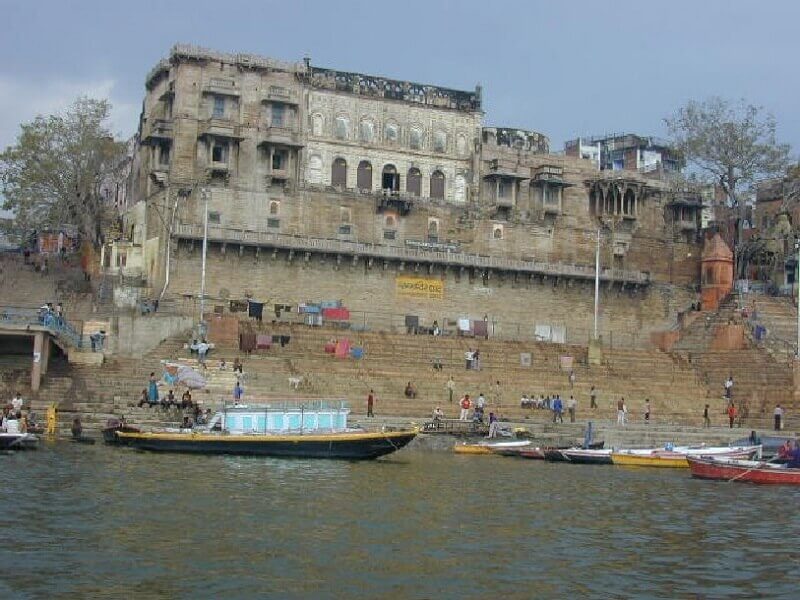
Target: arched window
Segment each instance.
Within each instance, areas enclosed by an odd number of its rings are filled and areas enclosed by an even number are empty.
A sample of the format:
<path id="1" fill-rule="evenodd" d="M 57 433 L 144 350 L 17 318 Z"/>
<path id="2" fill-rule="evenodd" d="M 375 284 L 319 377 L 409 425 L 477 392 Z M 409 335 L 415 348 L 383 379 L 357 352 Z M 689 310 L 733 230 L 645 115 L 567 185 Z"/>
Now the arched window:
<path id="1" fill-rule="evenodd" d="M 445 195 L 445 176 L 441 171 L 437 170 L 431 174 L 430 181 L 430 198 L 444 199 Z"/>
<path id="2" fill-rule="evenodd" d="M 623 199 L 623 211 L 622 211 L 624 215 L 634 215 L 635 195 L 632 189 L 628 189 L 625 193 Z"/>
<path id="3" fill-rule="evenodd" d="M 436 152 L 445 152 L 447 147 L 447 134 L 442 131 L 435 131 L 433 138 L 433 150 Z"/>
<path id="4" fill-rule="evenodd" d="M 347 188 L 347 162 L 342 158 L 337 158 L 332 162 L 331 173 L 331 186 L 338 187 Z"/>
<path id="5" fill-rule="evenodd" d="M 321 114 L 313 114 L 312 117 L 312 134 L 315 136 L 323 136 L 324 119 Z"/>
<path id="6" fill-rule="evenodd" d="M 279 210 L 280 204 L 278 201 L 271 201 L 269 207 L 269 214 L 272 215 L 277 215 L 279 214 Z"/>
<path id="7" fill-rule="evenodd" d="M 371 143 L 374 139 L 374 126 L 372 122 L 368 120 L 364 120 L 360 122 L 359 133 L 361 141 L 367 143 Z"/>
<path id="8" fill-rule="evenodd" d="M 399 129 L 397 125 L 391 123 L 386 125 L 385 130 L 385 138 L 386 142 L 394 144 L 398 142 L 399 138 Z"/>
<path id="9" fill-rule="evenodd" d="M 335 125 L 335 136 L 339 139 L 348 139 L 349 135 L 349 123 L 347 118 L 341 116 L 336 118 Z"/>
<path id="10" fill-rule="evenodd" d="M 384 166 L 382 174 L 382 179 L 381 188 L 384 190 L 395 191 L 399 191 L 400 187 L 400 177 L 394 165 L 389 164 Z"/>
<path id="11" fill-rule="evenodd" d="M 307 167 L 307 182 L 317 184 L 322 182 L 322 160 L 320 156 L 316 155 L 311 155 L 309 159 Z"/>
<path id="12" fill-rule="evenodd" d="M 411 149 L 419 150 L 423 148 L 423 133 L 421 129 L 417 127 L 413 127 L 409 133 L 409 144 Z"/>
<path id="13" fill-rule="evenodd" d="M 416 196 L 421 196 L 421 174 L 419 169 L 413 167 L 409 169 L 407 176 L 406 191 L 410 194 Z"/>
<path id="14" fill-rule="evenodd" d="M 361 161 L 358 166 L 357 173 L 357 186 L 359 190 L 372 190 L 372 166 L 370 162 L 366 161 Z"/>

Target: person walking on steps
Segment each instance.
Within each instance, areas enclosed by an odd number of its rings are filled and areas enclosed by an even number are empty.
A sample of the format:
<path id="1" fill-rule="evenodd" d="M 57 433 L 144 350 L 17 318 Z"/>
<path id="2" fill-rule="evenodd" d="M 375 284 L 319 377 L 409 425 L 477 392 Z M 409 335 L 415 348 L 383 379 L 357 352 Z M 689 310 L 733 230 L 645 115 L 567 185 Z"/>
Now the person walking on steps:
<path id="1" fill-rule="evenodd" d="M 625 425 L 626 415 L 627 409 L 625 403 L 624 398 L 620 398 L 617 404 L 617 424 L 623 426 Z"/>
<path id="2" fill-rule="evenodd" d="M 462 421 L 467 421 L 468 419 L 471 403 L 469 394 L 465 394 L 460 400 L 460 404 L 461 410 L 459 419 Z"/>
<path id="3" fill-rule="evenodd" d="M 730 401 L 727 411 L 728 416 L 729 420 L 729 428 L 733 429 L 736 417 L 736 408 L 734 403 Z"/>
<path id="4" fill-rule="evenodd" d="M 370 391 L 367 397 L 367 417 L 374 417 L 374 413 L 373 411 L 375 399 L 374 394 L 374 390 L 370 389 Z"/>
<path id="5" fill-rule="evenodd" d="M 780 404 L 777 404 L 774 410 L 774 429 L 777 431 L 781 430 L 783 425 L 782 421 L 784 412 Z"/>
<path id="6" fill-rule="evenodd" d="M 453 401 L 455 387 L 455 383 L 452 376 L 451 374 L 446 384 L 446 388 L 448 392 L 448 399 L 451 404 Z"/>
<path id="7" fill-rule="evenodd" d="M 710 419 L 709 412 L 710 406 L 709 404 L 705 404 L 703 415 L 704 422 L 703 425 L 704 428 L 710 428 Z"/>
<path id="8" fill-rule="evenodd" d="M 590 391 L 590 408 L 592 409 L 596 409 L 597 407 L 597 393 L 596 389 L 594 385 L 592 385 Z"/>
<path id="9" fill-rule="evenodd" d="M 644 415 L 644 420 L 645 424 L 649 424 L 650 422 L 651 410 L 649 398 L 645 400 Z"/>

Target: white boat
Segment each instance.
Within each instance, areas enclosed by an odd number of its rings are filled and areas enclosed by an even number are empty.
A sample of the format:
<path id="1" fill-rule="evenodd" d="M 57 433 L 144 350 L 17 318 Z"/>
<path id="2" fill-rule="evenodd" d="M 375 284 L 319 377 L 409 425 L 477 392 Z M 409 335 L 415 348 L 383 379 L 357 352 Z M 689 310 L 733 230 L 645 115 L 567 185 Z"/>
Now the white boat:
<path id="1" fill-rule="evenodd" d="M 30 450 L 38 448 L 39 440 L 38 436 L 28 433 L 0 433 L 0 451 L 7 450 Z"/>

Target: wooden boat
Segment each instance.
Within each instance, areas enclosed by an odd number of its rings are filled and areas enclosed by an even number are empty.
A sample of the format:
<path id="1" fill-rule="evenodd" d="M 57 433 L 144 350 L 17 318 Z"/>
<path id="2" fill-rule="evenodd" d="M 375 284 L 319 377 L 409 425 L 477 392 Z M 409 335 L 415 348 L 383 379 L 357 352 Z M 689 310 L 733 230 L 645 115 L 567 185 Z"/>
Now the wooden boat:
<path id="1" fill-rule="evenodd" d="M 743 459 L 752 458 L 760 452 L 760 446 L 745 446 L 743 447 L 718 447 L 696 448 L 675 448 L 671 450 L 650 449 L 638 450 L 619 450 L 611 453 L 612 463 L 616 465 L 673 468 L 689 468 L 687 457 L 691 456 L 702 457 L 723 457 Z"/>
<path id="2" fill-rule="evenodd" d="M 548 461 L 557 462 L 567 462 L 577 464 L 612 464 L 611 453 L 612 455 L 612 449 L 594 449 L 571 448 L 567 449 L 549 449 L 544 452 L 544 459 Z"/>
<path id="3" fill-rule="evenodd" d="M 528 459 L 539 460 L 544 460 L 544 456 L 545 448 L 539 447 L 528 447 L 530 448 L 523 449 L 517 452 L 517 456 Z"/>
<path id="4" fill-rule="evenodd" d="M 31 433 L 0 433 L 0 451 L 23 450 L 33 450 L 38 448 L 39 442 L 39 438 L 35 435 Z"/>
<path id="5" fill-rule="evenodd" d="M 687 457 L 692 477 L 702 479 L 763 484 L 773 484 L 800 485 L 800 469 L 794 468 L 789 468 L 784 464 L 776 464 L 767 462 L 717 457 L 710 458 L 704 457 Z"/>
<path id="6" fill-rule="evenodd" d="M 531 442 L 527 441 L 493 442 L 484 441 L 476 443 L 458 443 L 454 446 L 453 451 L 459 454 L 501 454 L 511 452 L 530 446 Z"/>
<path id="7" fill-rule="evenodd" d="M 207 427 L 192 429 L 177 429 L 155 432 L 116 431 L 116 436 L 122 445 L 145 451 L 208 454 L 227 454 L 284 457 L 348 459 L 353 460 L 374 459 L 394 452 L 404 447 L 416 437 L 418 431 L 368 432 L 360 429 L 348 428 L 346 422 L 349 411 L 342 402 L 339 407 L 316 401 L 301 403 L 296 401 L 291 404 L 278 403 L 262 406 L 243 406 L 227 407 L 213 417 Z"/>
<path id="8" fill-rule="evenodd" d="M 140 428 L 125 424 L 115 419 L 110 419 L 106 426 L 102 431 L 103 439 L 106 444 L 113 445 L 122 445 L 122 440 L 117 435 L 118 432 L 136 433 L 142 432 Z"/>

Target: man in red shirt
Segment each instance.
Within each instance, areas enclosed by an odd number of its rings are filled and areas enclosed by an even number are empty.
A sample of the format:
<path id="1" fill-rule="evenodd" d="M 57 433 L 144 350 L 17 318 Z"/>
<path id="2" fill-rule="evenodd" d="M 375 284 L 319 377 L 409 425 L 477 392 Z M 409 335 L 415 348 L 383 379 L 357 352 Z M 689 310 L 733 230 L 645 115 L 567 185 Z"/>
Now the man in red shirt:
<path id="1" fill-rule="evenodd" d="M 731 429 L 732 427 L 733 429 L 736 416 L 736 408 L 732 401 L 729 405 L 728 409 L 729 423 Z"/>
<path id="2" fill-rule="evenodd" d="M 460 413 L 460 420 L 464 421 L 468 420 L 469 412 L 470 406 L 471 408 L 471 403 L 469 394 L 465 394 L 460 401 L 461 412 Z"/>

